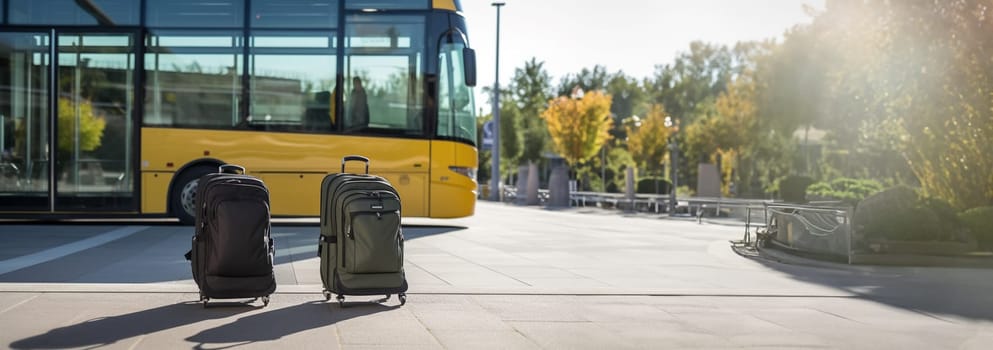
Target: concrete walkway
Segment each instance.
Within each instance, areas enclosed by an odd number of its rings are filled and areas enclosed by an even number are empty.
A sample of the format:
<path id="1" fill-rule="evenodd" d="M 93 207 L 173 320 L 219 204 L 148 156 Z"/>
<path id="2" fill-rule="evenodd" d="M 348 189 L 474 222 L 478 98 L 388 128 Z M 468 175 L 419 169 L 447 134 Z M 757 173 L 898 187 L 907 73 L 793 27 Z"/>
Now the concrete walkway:
<path id="1" fill-rule="evenodd" d="M 742 228 L 586 210 L 551 211 L 480 202 L 475 217 L 456 220 L 406 219 L 406 266 L 411 287 L 407 305 L 400 307 L 395 298 L 385 304 L 365 303 L 371 298 L 351 298 L 347 308 L 323 301 L 316 255 L 317 227 L 306 221 L 276 226 L 278 291 L 267 308 L 236 305 L 202 309 L 182 255 L 189 247 L 192 228 L 138 221 L 81 225 L 0 225 L 0 266 L 18 267 L 0 276 L 0 346 L 15 348 L 191 348 L 400 348 L 499 349 L 710 348 L 989 348 L 993 341 L 993 270 L 924 268 L 823 268 L 789 265 L 741 257 L 731 250 L 727 240 L 740 238 Z"/>

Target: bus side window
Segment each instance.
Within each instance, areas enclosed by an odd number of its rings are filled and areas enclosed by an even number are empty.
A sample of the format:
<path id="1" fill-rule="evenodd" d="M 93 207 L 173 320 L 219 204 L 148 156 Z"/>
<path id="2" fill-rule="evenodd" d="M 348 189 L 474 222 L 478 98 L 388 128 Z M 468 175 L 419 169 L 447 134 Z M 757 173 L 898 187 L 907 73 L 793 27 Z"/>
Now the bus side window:
<path id="1" fill-rule="evenodd" d="M 314 94 L 314 101 L 310 103 L 305 113 L 304 122 L 304 129 L 308 131 L 328 131 L 333 130 L 334 116 L 333 100 L 334 96 L 333 92 L 325 91 L 321 91 Z"/>

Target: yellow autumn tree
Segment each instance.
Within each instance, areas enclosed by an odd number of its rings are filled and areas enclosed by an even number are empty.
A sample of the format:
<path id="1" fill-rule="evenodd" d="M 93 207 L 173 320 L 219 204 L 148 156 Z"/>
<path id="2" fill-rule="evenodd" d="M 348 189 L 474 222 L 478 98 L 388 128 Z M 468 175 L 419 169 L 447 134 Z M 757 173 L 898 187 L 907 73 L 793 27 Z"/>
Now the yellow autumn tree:
<path id="1" fill-rule="evenodd" d="M 727 90 L 719 95 L 714 105 L 715 113 L 704 118 L 690 125 L 687 130 L 687 142 L 692 154 L 701 159 L 706 159 L 713 162 L 720 160 L 720 168 L 722 172 L 722 191 L 725 195 L 729 194 L 729 185 L 732 180 L 733 171 L 737 166 L 739 156 L 748 152 L 744 150 L 751 145 L 756 138 L 755 134 L 757 122 L 757 109 L 754 103 L 756 87 L 750 71 L 746 71 L 736 79 L 729 83 Z"/>
<path id="2" fill-rule="evenodd" d="M 586 92 L 581 98 L 559 97 L 550 101 L 547 109 L 542 113 L 542 117 L 546 122 L 555 150 L 572 166 L 582 163 L 594 155 L 611 137 L 609 133 L 612 123 L 610 116 L 611 96 L 598 91 Z"/>
<path id="3" fill-rule="evenodd" d="M 658 170 L 666 159 L 667 151 L 668 139 L 672 130 L 665 126 L 665 118 L 667 114 L 663 106 L 659 104 L 653 104 L 645 118 L 634 128 L 626 127 L 628 137 L 627 142 L 628 149 L 637 164 L 649 170 Z"/>
<path id="4" fill-rule="evenodd" d="M 106 122 L 103 117 L 95 113 L 91 102 L 84 100 L 80 102 L 78 106 L 69 98 L 58 98 L 58 121 L 60 126 L 58 130 L 58 149 L 65 155 L 71 154 L 72 150 L 76 147 L 75 142 L 78 132 L 79 151 L 91 151 L 97 149 L 101 144 Z M 76 119 L 77 107 L 79 115 Z"/>

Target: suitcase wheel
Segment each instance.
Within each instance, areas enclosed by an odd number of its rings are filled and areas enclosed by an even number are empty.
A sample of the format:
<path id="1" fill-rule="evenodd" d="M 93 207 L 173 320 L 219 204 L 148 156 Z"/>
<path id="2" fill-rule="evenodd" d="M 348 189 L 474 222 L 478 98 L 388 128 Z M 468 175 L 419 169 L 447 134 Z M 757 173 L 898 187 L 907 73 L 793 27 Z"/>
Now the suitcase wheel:
<path id="1" fill-rule="evenodd" d="M 270 296 L 266 295 L 268 296 L 265 296 L 261 297 L 263 303 L 263 307 L 267 306 L 268 305 L 270 300 Z"/>
<path id="2" fill-rule="evenodd" d="M 399 293 L 398 296 L 400 303 L 400 305 L 405 305 L 406 301 L 406 294 L 404 293 Z"/>
<path id="3" fill-rule="evenodd" d="M 203 298 L 202 301 L 203 308 L 207 308 L 208 306 L 208 300 L 210 299 L 206 298 Z"/>
<path id="4" fill-rule="evenodd" d="M 339 304 L 340 307 L 344 308 L 345 306 L 345 296 L 343 295 L 338 295 L 336 299 Z"/>
<path id="5" fill-rule="evenodd" d="M 323 290 L 323 295 L 325 299 L 325 301 L 330 301 L 331 297 L 332 297 L 331 292 L 325 290 L 324 292 Z"/>

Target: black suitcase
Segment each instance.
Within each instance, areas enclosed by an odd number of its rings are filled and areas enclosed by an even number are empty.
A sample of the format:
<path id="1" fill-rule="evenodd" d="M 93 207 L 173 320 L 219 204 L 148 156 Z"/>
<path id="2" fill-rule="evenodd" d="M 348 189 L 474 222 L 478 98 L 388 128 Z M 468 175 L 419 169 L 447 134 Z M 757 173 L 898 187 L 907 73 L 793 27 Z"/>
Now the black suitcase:
<path id="1" fill-rule="evenodd" d="M 342 173 L 327 175 L 322 183 L 319 254 L 320 258 L 320 267 L 325 299 L 330 300 L 332 293 L 337 294 L 337 301 L 344 307 L 345 295 L 385 295 L 387 301 L 392 294 L 397 294 L 401 305 L 405 304 L 408 287 L 403 268 L 403 238 L 400 223 L 400 198 L 395 188 L 384 178 L 368 174 L 368 159 L 360 156 L 346 156 L 342 162 Z M 345 162 L 354 160 L 365 162 L 366 174 L 345 173 Z"/>
<path id="2" fill-rule="evenodd" d="M 206 308 L 209 299 L 261 298 L 264 305 L 268 305 L 269 297 L 276 289 L 273 267 L 274 245 L 270 235 L 269 191 L 259 178 L 244 174 L 244 168 L 234 165 L 222 165 L 217 173 L 207 174 L 200 178 L 197 190 L 195 230 L 191 250 L 186 257 L 191 261 L 193 277 L 200 290 L 200 300 Z"/>

